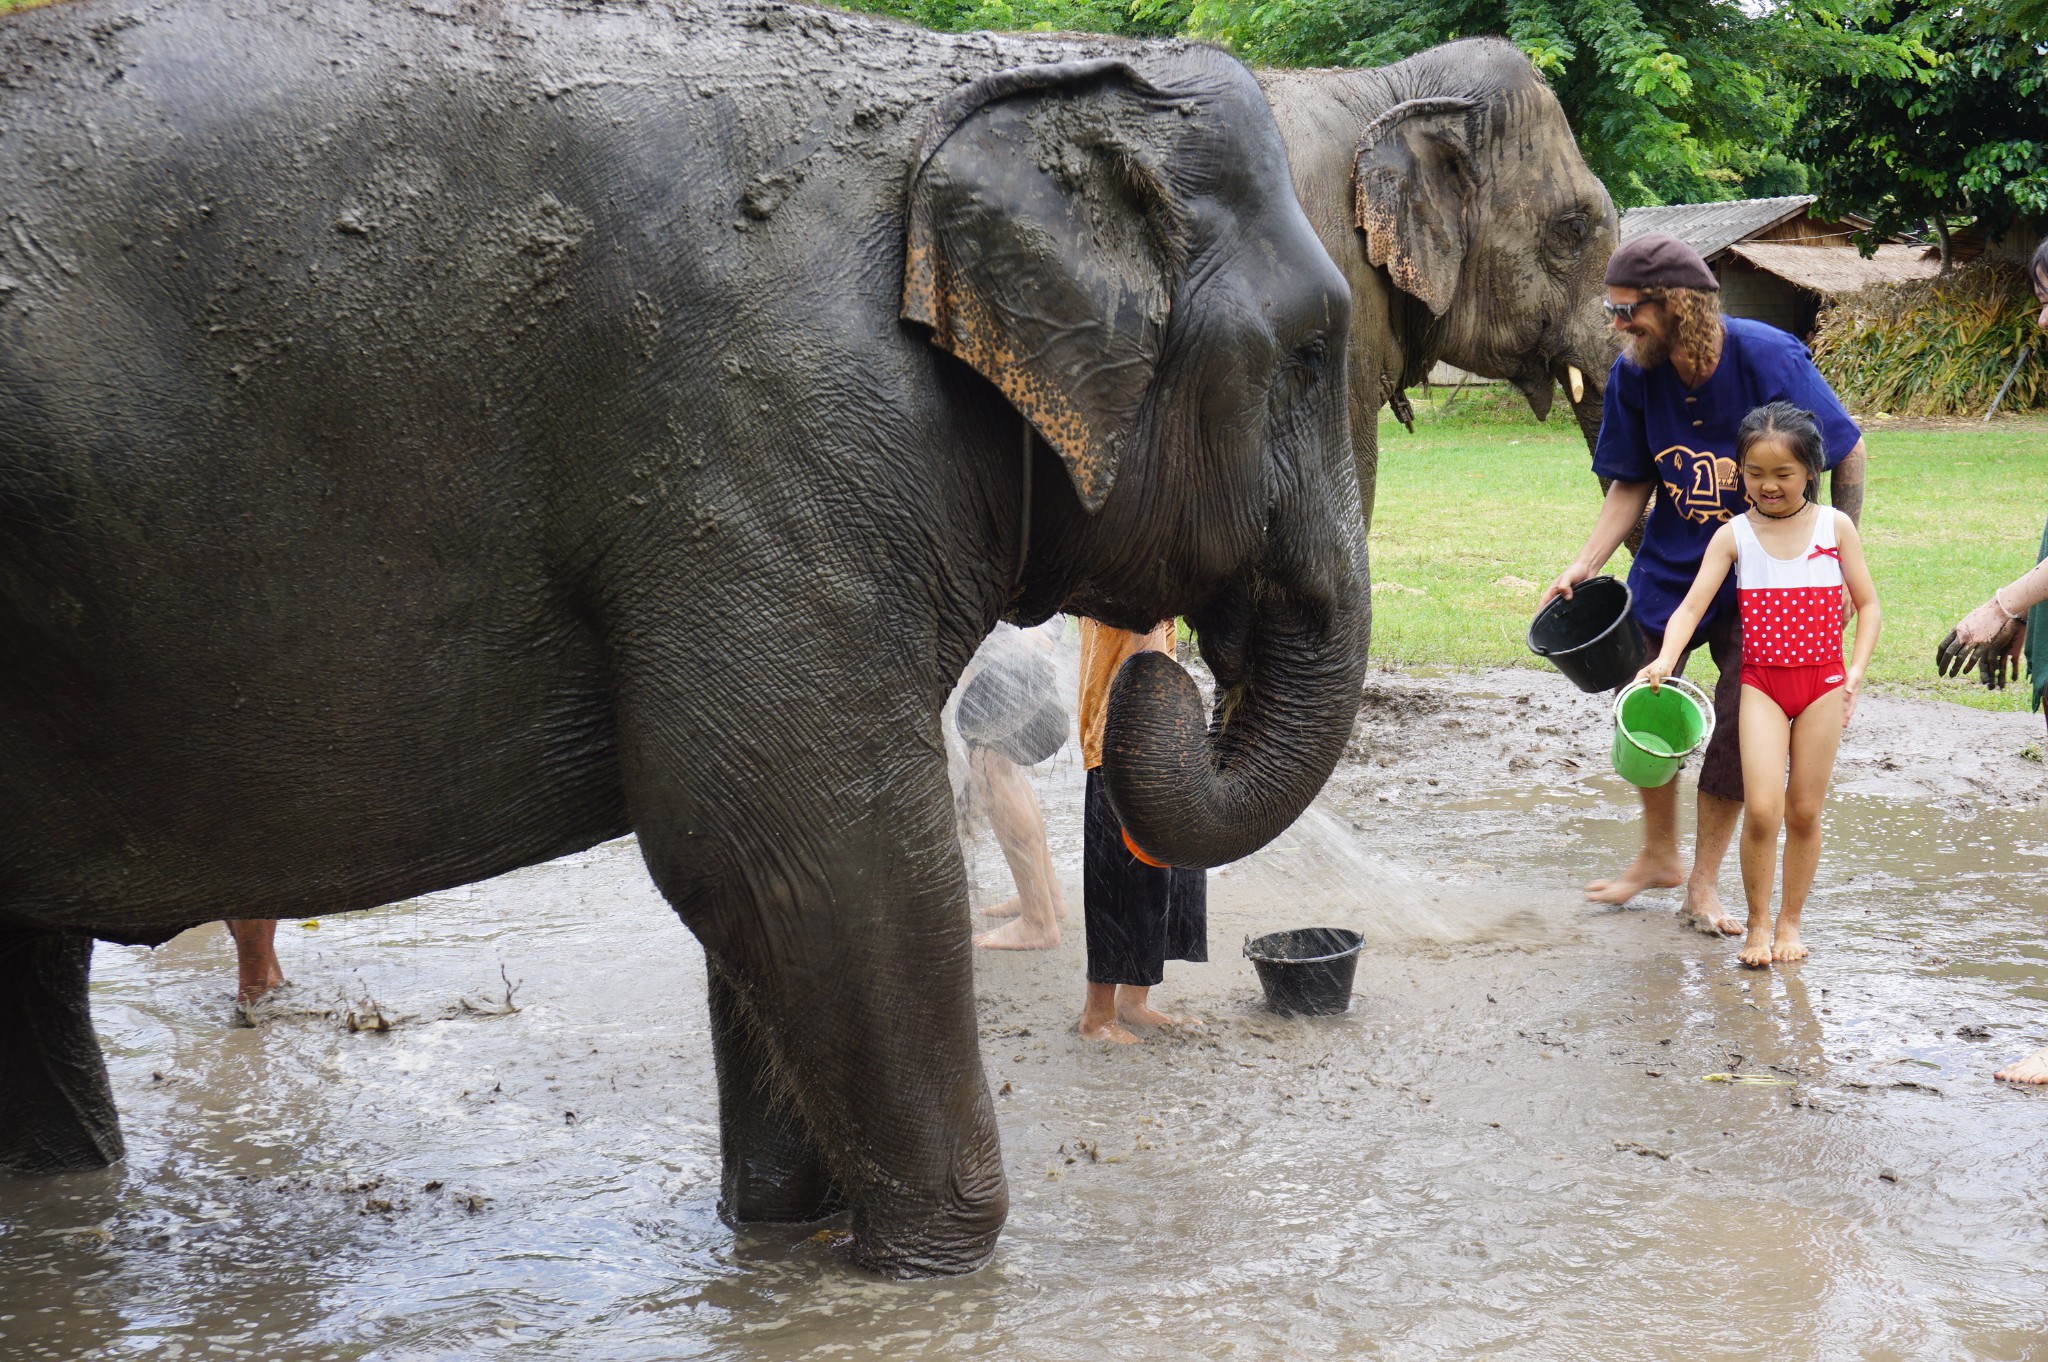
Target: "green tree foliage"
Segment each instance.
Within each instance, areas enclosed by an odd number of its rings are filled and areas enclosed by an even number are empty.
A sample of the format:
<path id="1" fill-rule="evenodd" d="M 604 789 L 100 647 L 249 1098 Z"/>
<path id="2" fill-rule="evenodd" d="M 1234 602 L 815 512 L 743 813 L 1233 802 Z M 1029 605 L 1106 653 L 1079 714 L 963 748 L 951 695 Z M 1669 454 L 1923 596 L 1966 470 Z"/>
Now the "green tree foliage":
<path id="1" fill-rule="evenodd" d="M 1584 157 L 1621 206 L 1803 192 L 1805 169 L 1781 150 L 1799 115 L 1801 91 L 1813 73 L 1886 74 L 1907 80 L 1920 54 L 1909 38 L 1851 23 L 1864 0 L 1801 0 L 1771 5 L 1727 0 L 1665 0 L 1652 6 L 1632 0 L 1195 0 L 1190 28 L 1224 41 L 1249 61 L 1285 65 L 1379 65 L 1464 35 L 1495 34 L 1510 38 L 1550 81 L 1577 132 Z"/>
<path id="2" fill-rule="evenodd" d="M 1375 67 L 1460 37 L 1497 34 L 1515 42 L 1550 80 L 1577 132 L 1585 158 L 1621 206 L 1804 192 L 1806 169 L 1781 151 L 1797 119 L 1801 94 L 1814 73 L 1883 74 L 1909 80 L 1917 52 L 1910 39 L 1858 21 L 1867 0 L 1790 0 L 1772 5 L 1739 0 L 1451 0 L 856 0 L 861 6 L 941 29 L 1078 29 L 1143 36 L 1181 34 L 1221 43 L 1254 65 Z"/>
<path id="3" fill-rule="evenodd" d="M 1186 27 L 1191 0 L 1062 0 L 843 0 L 851 8 L 889 15 L 941 31 L 1085 31 L 1140 37 L 1176 36 Z"/>
<path id="4" fill-rule="evenodd" d="M 1871 219 L 1878 236 L 1933 223 L 1945 242 L 1947 224 L 1961 217 L 1998 232 L 2019 216 L 2048 219 L 2048 2 L 2021 0 L 2014 4 L 1954 7 L 1937 4 L 1872 13 L 1860 21 L 1865 33 L 1922 46 L 1932 53 L 1931 66 L 1904 80 L 1882 73 L 1830 73 L 1811 81 L 1794 149 L 1811 165 L 1824 210 L 1856 212 Z"/>

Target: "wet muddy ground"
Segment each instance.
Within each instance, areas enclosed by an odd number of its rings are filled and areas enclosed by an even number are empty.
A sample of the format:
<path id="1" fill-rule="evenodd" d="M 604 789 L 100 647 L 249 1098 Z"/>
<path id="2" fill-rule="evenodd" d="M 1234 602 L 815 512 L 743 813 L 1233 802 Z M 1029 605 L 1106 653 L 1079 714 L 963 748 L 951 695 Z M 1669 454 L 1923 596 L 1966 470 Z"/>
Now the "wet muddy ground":
<path id="1" fill-rule="evenodd" d="M 1212 880 L 1211 965 L 1171 965 L 1160 1001 L 1207 1018 L 1204 1030 L 1132 1047 L 1087 1047 L 1069 1032 L 1080 997 L 1078 769 L 1068 752 L 1036 773 L 1076 919 L 1056 952 L 983 954 L 978 966 L 984 1052 L 997 1100 L 1015 1209 L 994 1263 L 970 1278 L 900 1285 L 852 1270 L 833 1226 L 732 1233 L 716 1220 L 717 1136 L 699 950 L 649 886 L 630 839 L 468 888 L 279 933 L 292 989 L 238 1026 L 229 939 L 211 926 L 155 950 L 100 946 L 94 995 L 131 1156 L 106 1173 L 0 1186 L 0 1353 L 11 1359 L 903 1358 L 1886 1359 L 2048 1357 L 2048 1095 L 1994 1084 L 1991 1070 L 2048 1040 L 2048 826 L 2038 717 L 1873 698 L 1845 744 L 1802 967 L 1751 974 L 1722 943 L 1677 928 L 1671 890 L 1619 911 L 1585 907 L 1577 884 L 1618 866 L 1634 844 L 1633 798 L 1606 770 L 1603 704 L 1540 672 L 1375 675 L 1352 759 L 1292 833 Z M 1351 925 L 1369 938 L 1351 1014 L 1287 1021 L 1266 1014 L 1239 942 L 1265 929 Z M 1009 892 L 999 856 L 984 833 L 970 860 L 980 902 Z"/>

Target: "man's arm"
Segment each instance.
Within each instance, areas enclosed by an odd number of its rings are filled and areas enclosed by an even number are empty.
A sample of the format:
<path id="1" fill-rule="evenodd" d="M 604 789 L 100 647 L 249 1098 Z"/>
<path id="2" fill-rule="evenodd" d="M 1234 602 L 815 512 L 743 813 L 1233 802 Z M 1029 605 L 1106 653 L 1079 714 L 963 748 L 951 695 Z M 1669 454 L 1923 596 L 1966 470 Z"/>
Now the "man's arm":
<path id="1" fill-rule="evenodd" d="M 1577 557 L 1554 581 L 1542 596 L 1539 607 L 1558 595 L 1570 596 L 1575 586 L 1598 572 L 1641 519 L 1654 491 L 1654 483 L 1616 480 L 1610 484 L 1595 526 Z"/>
<path id="2" fill-rule="evenodd" d="M 1847 515 L 1853 524 L 1860 526 L 1860 515 L 1863 503 L 1866 459 L 1865 442 L 1859 438 L 1848 454 L 1830 473 L 1830 499 L 1832 506 Z"/>

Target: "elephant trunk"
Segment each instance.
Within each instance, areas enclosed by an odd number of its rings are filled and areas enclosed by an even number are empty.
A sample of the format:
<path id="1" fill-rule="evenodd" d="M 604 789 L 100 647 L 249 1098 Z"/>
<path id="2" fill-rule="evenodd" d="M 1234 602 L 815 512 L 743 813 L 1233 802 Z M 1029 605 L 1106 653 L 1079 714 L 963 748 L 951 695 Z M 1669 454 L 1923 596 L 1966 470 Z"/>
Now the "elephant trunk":
<path id="1" fill-rule="evenodd" d="M 1131 840 L 1156 862 L 1196 869 L 1225 864 L 1256 851 L 1292 824 L 1324 784 L 1345 748 L 1358 709 L 1365 662 L 1368 605 L 1362 578 L 1347 573 L 1345 586 L 1318 599 L 1260 583 L 1191 617 L 1219 683 L 1214 723 L 1205 723 L 1198 686 L 1183 669 L 1163 653 L 1139 653 L 1126 661 L 1112 683 L 1106 716 L 1104 766 L 1108 795 Z"/>

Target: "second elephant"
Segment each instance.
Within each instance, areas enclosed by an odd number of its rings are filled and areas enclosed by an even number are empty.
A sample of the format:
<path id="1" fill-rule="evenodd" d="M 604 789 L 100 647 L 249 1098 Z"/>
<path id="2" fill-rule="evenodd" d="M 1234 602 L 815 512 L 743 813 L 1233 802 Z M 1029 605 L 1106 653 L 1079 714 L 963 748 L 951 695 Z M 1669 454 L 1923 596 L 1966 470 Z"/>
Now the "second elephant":
<path id="1" fill-rule="evenodd" d="M 1564 383 L 1589 444 L 1598 430 L 1605 377 L 1618 349 L 1601 311 L 1604 268 L 1618 238 L 1617 215 L 1604 187 L 1585 165 L 1558 100 L 1523 54 L 1503 39 L 1479 38 L 1445 44 L 1381 69 L 1259 72 L 1288 151 L 1294 186 L 1312 225 L 1352 286 L 1354 306 L 1349 357 L 1351 431 L 1362 510 L 1370 524 L 1378 461 L 1377 412 L 1390 402 L 1404 414 L 1406 389 L 1419 384 L 1440 359 L 1480 376 L 1508 379 L 1546 417 L 1556 383 Z"/>

